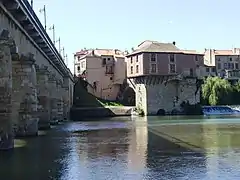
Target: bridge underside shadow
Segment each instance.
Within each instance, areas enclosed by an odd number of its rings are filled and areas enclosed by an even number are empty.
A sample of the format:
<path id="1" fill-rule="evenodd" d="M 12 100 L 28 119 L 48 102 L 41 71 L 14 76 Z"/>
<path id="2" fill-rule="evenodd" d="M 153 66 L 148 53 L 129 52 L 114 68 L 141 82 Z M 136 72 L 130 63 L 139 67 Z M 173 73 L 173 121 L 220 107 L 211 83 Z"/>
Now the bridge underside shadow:
<path id="1" fill-rule="evenodd" d="M 189 173 L 196 173 L 201 176 L 205 176 L 207 172 L 207 164 L 204 152 L 200 152 L 186 147 L 182 146 L 180 141 L 179 143 L 173 142 L 158 134 L 149 129 L 148 134 L 148 145 L 147 162 L 147 166 L 151 172 L 155 172 L 156 176 L 151 178 L 159 178 L 159 171 L 163 179 L 173 179 L 187 177 L 189 176 Z M 199 174 L 200 170 L 201 174 Z"/>

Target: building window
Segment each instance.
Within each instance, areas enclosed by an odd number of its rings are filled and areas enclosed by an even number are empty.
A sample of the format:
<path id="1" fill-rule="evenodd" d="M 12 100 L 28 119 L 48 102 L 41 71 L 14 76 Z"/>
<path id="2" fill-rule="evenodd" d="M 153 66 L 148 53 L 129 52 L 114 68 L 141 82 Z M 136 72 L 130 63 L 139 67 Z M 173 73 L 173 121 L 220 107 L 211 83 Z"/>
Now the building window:
<path id="1" fill-rule="evenodd" d="M 175 62 L 175 54 L 170 54 L 169 57 L 169 61 L 171 62 Z"/>
<path id="2" fill-rule="evenodd" d="M 133 66 L 131 66 L 130 71 L 131 74 L 133 74 Z"/>
<path id="3" fill-rule="evenodd" d="M 224 69 L 227 69 L 228 68 L 228 64 L 226 63 L 224 63 Z"/>
<path id="4" fill-rule="evenodd" d="M 219 59 L 218 57 L 218 61 L 221 61 L 220 57 Z"/>
<path id="5" fill-rule="evenodd" d="M 136 73 L 139 73 L 139 65 L 136 65 Z"/>
<path id="6" fill-rule="evenodd" d="M 207 66 L 206 71 L 207 72 L 209 72 L 209 68 Z"/>
<path id="7" fill-rule="evenodd" d="M 138 55 L 136 55 L 136 62 L 138 62 Z"/>
<path id="8" fill-rule="evenodd" d="M 211 71 L 215 73 L 216 71 L 215 66 L 214 68 L 213 66 Z"/>
<path id="9" fill-rule="evenodd" d="M 170 73 L 176 73 L 176 65 L 174 64 L 170 64 Z"/>
<path id="10" fill-rule="evenodd" d="M 232 63 L 228 63 L 228 69 L 234 69 L 234 64 Z"/>
<path id="11" fill-rule="evenodd" d="M 239 69 L 239 64 L 237 63 L 235 63 L 235 69 Z"/>
<path id="12" fill-rule="evenodd" d="M 194 69 L 190 68 L 190 76 L 193 76 L 193 70 Z"/>
<path id="13" fill-rule="evenodd" d="M 80 66 L 77 66 L 77 69 L 79 73 L 80 71 Z"/>
<path id="14" fill-rule="evenodd" d="M 230 56 L 229 60 L 232 61 L 232 58 Z"/>
<path id="15" fill-rule="evenodd" d="M 113 74 L 113 66 L 106 66 L 106 74 Z"/>
<path id="16" fill-rule="evenodd" d="M 157 69 L 156 68 L 156 64 L 151 64 L 151 73 L 156 73 Z"/>
<path id="17" fill-rule="evenodd" d="M 106 65 L 106 58 L 103 58 L 102 63 L 102 65 Z"/>
<path id="18" fill-rule="evenodd" d="M 218 69 L 221 69 L 221 63 L 218 63 Z"/>
<path id="19" fill-rule="evenodd" d="M 108 58 L 108 62 L 109 61 L 112 59 Z"/>
<path id="20" fill-rule="evenodd" d="M 195 55 L 195 61 L 198 61 L 198 55 Z"/>
<path id="21" fill-rule="evenodd" d="M 156 55 L 158 54 L 152 53 L 150 55 L 150 60 L 153 62 L 157 61 L 156 60 Z"/>
<path id="22" fill-rule="evenodd" d="M 84 65 L 85 62 L 81 62 L 81 68 L 84 68 L 85 67 L 85 63 Z"/>
<path id="23" fill-rule="evenodd" d="M 130 57 L 130 58 L 130 62 L 132 65 L 133 61 L 132 57 Z"/>

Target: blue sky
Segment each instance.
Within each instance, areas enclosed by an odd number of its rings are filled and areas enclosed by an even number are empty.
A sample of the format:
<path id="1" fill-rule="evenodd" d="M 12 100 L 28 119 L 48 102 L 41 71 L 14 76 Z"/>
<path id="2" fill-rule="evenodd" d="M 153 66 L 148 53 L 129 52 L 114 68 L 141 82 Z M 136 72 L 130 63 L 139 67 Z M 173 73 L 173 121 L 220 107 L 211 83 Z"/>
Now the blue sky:
<path id="1" fill-rule="evenodd" d="M 43 15 L 39 13 L 39 9 L 46 5 L 47 15 L 47 23 L 48 27 L 55 23 L 56 33 L 56 37 L 61 37 L 62 44 L 65 48 L 68 55 L 68 65 L 73 71 L 73 53 L 83 48 L 117 48 L 123 50 L 130 49 L 146 39 L 167 42 L 176 41 L 176 45 L 180 48 L 185 49 L 195 49 L 201 51 L 205 48 L 228 49 L 235 47 L 240 47 L 240 21 L 238 13 L 240 9 L 240 1 L 234 0 L 203 0 L 199 1 L 195 0 L 126 0 L 117 1 L 109 0 L 34 0 L 34 10 L 43 23 Z M 52 32 L 48 31 L 51 38 Z"/>

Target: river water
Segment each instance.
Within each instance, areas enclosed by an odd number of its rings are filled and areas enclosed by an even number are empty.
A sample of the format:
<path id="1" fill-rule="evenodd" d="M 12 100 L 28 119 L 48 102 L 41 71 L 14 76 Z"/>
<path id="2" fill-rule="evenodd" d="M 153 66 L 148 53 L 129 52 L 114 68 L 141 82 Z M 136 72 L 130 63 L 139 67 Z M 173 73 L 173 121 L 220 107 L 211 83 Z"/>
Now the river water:
<path id="1" fill-rule="evenodd" d="M 49 131 L 41 131 L 39 137 L 24 139 L 16 139 L 15 144 L 16 148 L 12 151 L 6 152 L 0 152 L 0 180 L 46 180 L 50 179 L 61 180 L 149 180 L 157 179 L 162 180 L 196 180 L 194 179 L 207 180 L 214 179 L 227 180 L 240 179 L 240 173 L 239 169 L 240 161 L 240 118 L 226 117 L 213 117 L 209 118 L 199 117 L 156 117 L 130 118 L 126 117 L 106 119 L 100 121 L 78 122 L 70 122 L 55 126 Z"/>

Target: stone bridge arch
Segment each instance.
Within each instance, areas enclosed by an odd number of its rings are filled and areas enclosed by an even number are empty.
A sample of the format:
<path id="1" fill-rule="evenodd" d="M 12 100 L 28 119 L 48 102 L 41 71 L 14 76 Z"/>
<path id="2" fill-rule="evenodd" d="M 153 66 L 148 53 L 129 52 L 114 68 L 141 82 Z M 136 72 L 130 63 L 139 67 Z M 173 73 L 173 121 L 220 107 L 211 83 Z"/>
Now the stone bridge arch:
<path id="1" fill-rule="evenodd" d="M 135 106 L 136 102 L 136 95 L 135 90 L 131 87 L 128 86 L 128 88 L 127 86 L 123 92 L 122 97 L 123 104 L 126 105 L 131 106 Z"/>

